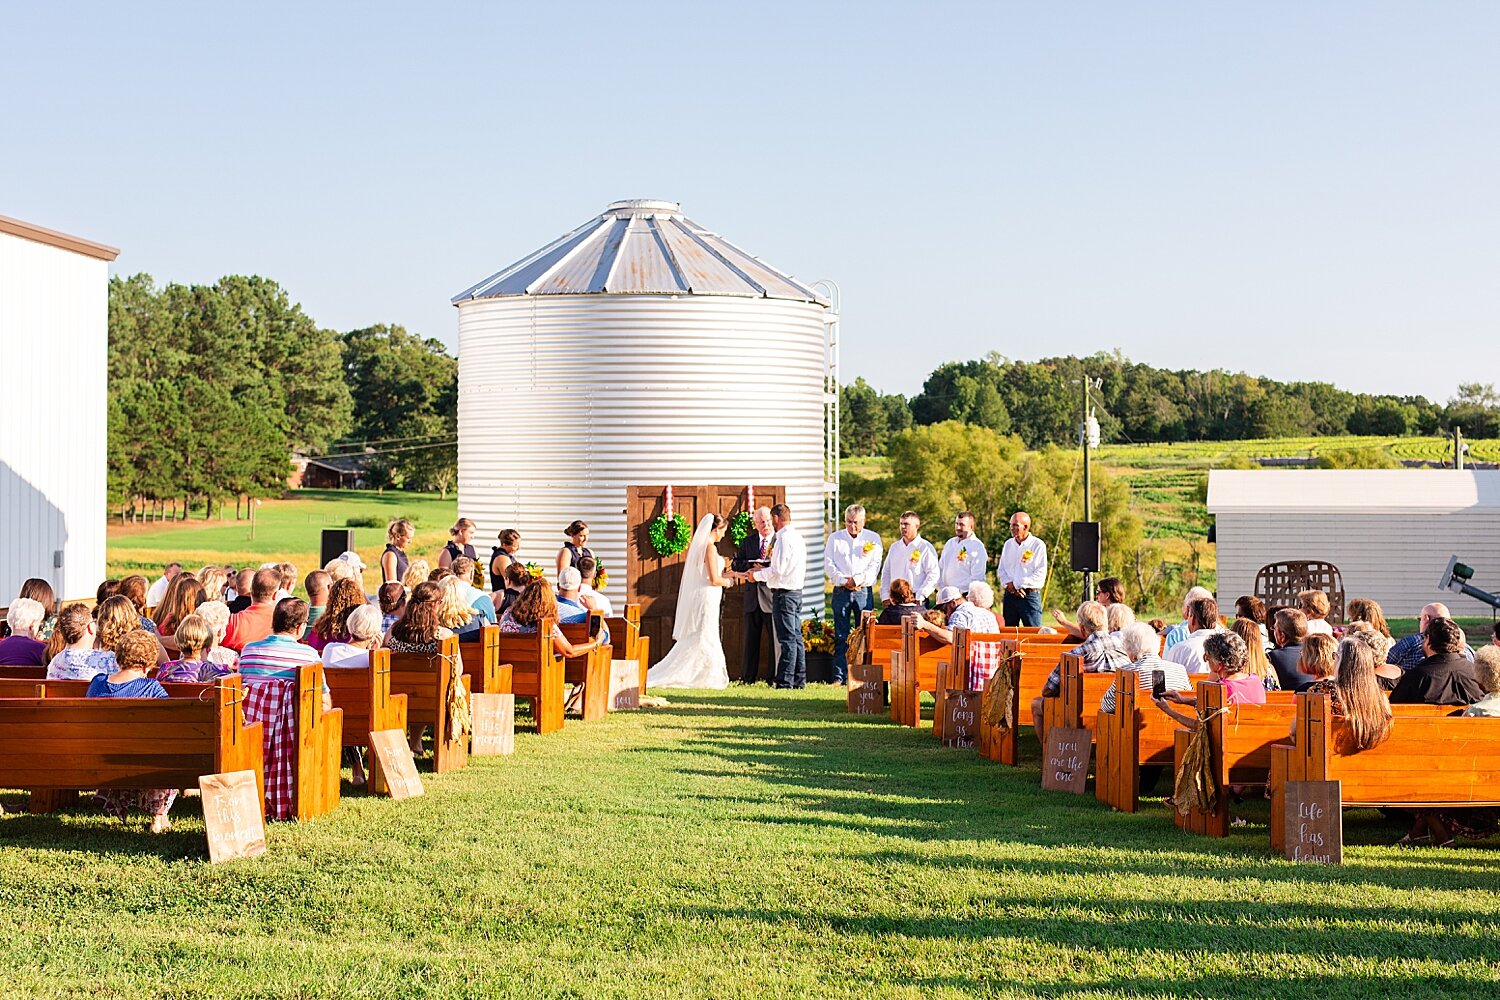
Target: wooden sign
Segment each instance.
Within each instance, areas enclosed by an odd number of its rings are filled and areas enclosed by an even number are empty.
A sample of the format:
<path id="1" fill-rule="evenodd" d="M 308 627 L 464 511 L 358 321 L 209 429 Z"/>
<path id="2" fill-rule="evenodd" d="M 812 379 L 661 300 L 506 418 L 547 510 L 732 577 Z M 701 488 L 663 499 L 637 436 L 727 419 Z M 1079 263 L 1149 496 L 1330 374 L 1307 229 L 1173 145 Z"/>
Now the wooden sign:
<path id="1" fill-rule="evenodd" d="M 608 711 L 635 710 L 640 708 L 640 676 L 639 663 L 634 660 L 612 661 L 610 675 Z"/>
<path id="2" fill-rule="evenodd" d="M 849 712 L 855 714 L 878 715 L 885 713 L 883 672 L 879 664 L 873 663 L 868 664 L 851 662 L 848 667 L 847 706 Z"/>
<path id="3" fill-rule="evenodd" d="M 484 693 L 470 695 L 473 728 L 471 755 L 478 756 L 509 755 L 514 751 L 514 731 L 515 699 L 513 694 L 495 694 Z"/>
<path id="4" fill-rule="evenodd" d="M 264 806 L 254 771 L 248 770 L 200 776 L 199 785 L 211 864 L 216 864 L 234 859 L 257 857 L 266 853 L 264 817 Z"/>
<path id="5" fill-rule="evenodd" d="M 1081 794 L 1085 793 L 1092 748 L 1091 732 L 1084 728 L 1069 728 L 1054 726 L 1048 730 L 1044 748 L 1041 777 L 1041 784 L 1044 789 Z"/>
<path id="6" fill-rule="evenodd" d="M 421 796 L 424 791 L 405 732 L 399 729 L 371 732 L 371 748 L 389 789 L 390 798 L 397 800 Z"/>
<path id="7" fill-rule="evenodd" d="M 1290 861 L 1329 864 L 1342 864 L 1342 822 L 1341 783 L 1337 781 L 1314 781 L 1287 781 L 1283 794 L 1285 798 L 1283 849 L 1286 859 Z"/>
<path id="8" fill-rule="evenodd" d="M 945 716 L 942 734 L 942 743 L 946 746 L 961 748 L 975 748 L 978 739 L 982 698 L 981 692 L 951 689 L 946 692 L 944 707 Z"/>

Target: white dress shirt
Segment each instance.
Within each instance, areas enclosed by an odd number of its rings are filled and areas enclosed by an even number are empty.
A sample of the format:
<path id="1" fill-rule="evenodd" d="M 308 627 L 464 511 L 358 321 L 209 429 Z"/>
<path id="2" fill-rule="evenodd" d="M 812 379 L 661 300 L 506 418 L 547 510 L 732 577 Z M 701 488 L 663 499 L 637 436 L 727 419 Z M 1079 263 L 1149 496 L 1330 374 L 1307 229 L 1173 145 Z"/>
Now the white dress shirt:
<path id="1" fill-rule="evenodd" d="M 939 573 L 937 553 L 931 544 L 918 535 L 909 545 L 899 536 L 892 542 L 888 551 L 881 577 L 881 600 L 888 598 L 891 584 L 897 579 L 905 579 L 911 583 L 916 602 L 920 603 L 937 590 Z"/>
<path id="2" fill-rule="evenodd" d="M 853 580 L 857 589 L 862 590 L 876 585 L 879 581 L 882 557 L 882 544 L 879 535 L 868 529 L 862 529 L 857 536 L 851 536 L 846 528 L 830 534 L 825 550 L 827 574 L 835 589 L 842 588 L 846 582 Z"/>
<path id="3" fill-rule="evenodd" d="M 1209 668 L 1202 649 L 1206 639 L 1221 629 L 1215 629 L 1203 629 L 1192 632 L 1182 640 L 1166 650 L 1164 657 L 1166 661 L 1181 665 L 1189 675 L 1209 673 Z"/>
<path id="4" fill-rule="evenodd" d="M 793 525 L 787 524 L 773 535 L 769 566 L 755 570 L 752 575 L 758 581 L 766 583 L 772 590 L 789 590 L 802 591 L 805 581 L 807 554 L 805 541 Z"/>
<path id="5" fill-rule="evenodd" d="M 988 555 L 984 544 L 976 537 L 972 535 L 965 539 L 960 539 L 955 536 L 944 543 L 939 560 L 939 587 L 953 586 L 966 596 L 971 583 L 985 579 L 988 563 Z"/>
<path id="6" fill-rule="evenodd" d="M 1024 543 L 1017 543 L 1013 536 L 1005 541 L 999 561 L 997 574 L 1002 590 L 1007 583 L 1023 590 L 1039 590 L 1044 586 L 1047 576 L 1047 547 L 1038 535 L 1030 534 Z"/>
<path id="7" fill-rule="evenodd" d="M 612 602 L 604 595 L 588 584 L 581 584 L 580 589 L 580 595 L 589 595 L 597 605 L 600 613 L 607 617 L 613 617 Z"/>
<path id="8" fill-rule="evenodd" d="M 150 587 L 146 596 L 146 602 L 148 606 L 154 607 L 158 605 L 163 601 L 170 582 L 165 576 L 161 576 Z"/>

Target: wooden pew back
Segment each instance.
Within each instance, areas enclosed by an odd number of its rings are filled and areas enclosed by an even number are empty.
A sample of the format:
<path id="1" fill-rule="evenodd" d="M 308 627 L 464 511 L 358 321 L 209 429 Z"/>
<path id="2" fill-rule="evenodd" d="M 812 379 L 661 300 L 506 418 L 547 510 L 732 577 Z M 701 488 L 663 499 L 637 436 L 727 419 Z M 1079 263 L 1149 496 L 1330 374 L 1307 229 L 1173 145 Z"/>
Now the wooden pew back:
<path id="1" fill-rule="evenodd" d="M 639 691 L 643 696 L 646 690 L 650 653 L 650 638 L 640 633 L 640 604 L 626 604 L 623 615 L 607 617 L 606 622 L 611 632 L 611 640 L 616 658 L 638 663 L 639 675 Z"/>
<path id="2" fill-rule="evenodd" d="M 581 656 L 569 657 L 564 660 L 564 679 L 567 684 L 583 685 L 582 717 L 584 721 L 595 721 L 607 716 L 609 701 L 609 673 L 613 655 L 612 645 L 603 645 Z M 598 635 L 596 622 L 602 626 L 602 616 L 592 612 L 586 621 L 561 624 L 564 637 L 575 646 L 588 642 L 592 634 Z"/>
<path id="3" fill-rule="evenodd" d="M 447 705 L 452 678 L 452 664 L 461 663 L 458 639 L 454 635 L 442 640 L 436 654 L 409 653 L 389 651 L 390 687 L 392 695 L 406 695 L 408 725 L 432 725 L 434 732 L 434 773 L 443 773 L 466 766 L 468 758 L 468 736 L 449 733 Z M 469 688 L 469 677 L 461 676 L 467 692 Z"/>
<path id="4" fill-rule="evenodd" d="M 536 633 L 500 633 L 499 655 L 503 661 L 511 664 L 513 691 L 516 697 L 529 699 L 538 733 L 549 733 L 562 728 L 564 723 L 564 665 L 553 656 L 552 619 L 544 620 Z"/>
<path id="5" fill-rule="evenodd" d="M 369 666 L 361 668 L 332 668 L 324 671 L 334 706 L 344 711 L 342 745 L 370 747 L 372 733 L 390 730 L 407 731 L 407 695 L 392 694 L 390 687 L 390 650 L 378 649 L 371 652 Z M 389 787 L 372 758 L 367 771 L 369 788 L 374 793 L 389 793 Z"/>
<path id="6" fill-rule="evenodd" d="M 501 662 L 499 655 L 500 631 L 498 625 L 486 625 L 481 630 L 481 639 L 477 642 L 459 643 L 459 649 L 465 675 L 469 678 L 470 687 L 473 693 L 501 694 L 512 693 L 512 669 L 510 664 Z"/>

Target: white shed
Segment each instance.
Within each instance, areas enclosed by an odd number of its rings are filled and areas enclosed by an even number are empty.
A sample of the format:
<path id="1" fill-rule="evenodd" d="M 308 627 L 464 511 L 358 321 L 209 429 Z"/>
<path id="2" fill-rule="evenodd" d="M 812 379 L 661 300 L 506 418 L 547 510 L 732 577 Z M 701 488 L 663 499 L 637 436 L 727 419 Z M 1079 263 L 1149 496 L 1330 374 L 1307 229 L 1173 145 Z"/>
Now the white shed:
<path id="1" fill-rule="evenodd" d="M 1443 601 L 1458 615 L 1488 615 L 1491 609 L 1480 601 L 1437 588 L 1450 555 L 1475 568 L 1474 586 L 1500 593 L 1500 471 L 1413 470 L 1217 470 L 1210 472 L 1207 507 L 1216 519 L 1218 596 L 1222 604 L 1253 591 L 1255 576 L 1261 565 L 1288 560 L 1324 560 L 1340 568 L 1346 596 L 1377 600 L 1388 615 L 1415 616 L 1426 602 Z"/>
<path id="2" fill-rule="evenodd" d="M 5 414 L 0 435 L 0 604 L 8 603 L 28 576 L 49 579 L 60 598 L 89 596 L 105 574 L 106 548 L 108 265 L 119 253 L 114 248 L 0 216 L 0 357 L 4 357 Z"/>

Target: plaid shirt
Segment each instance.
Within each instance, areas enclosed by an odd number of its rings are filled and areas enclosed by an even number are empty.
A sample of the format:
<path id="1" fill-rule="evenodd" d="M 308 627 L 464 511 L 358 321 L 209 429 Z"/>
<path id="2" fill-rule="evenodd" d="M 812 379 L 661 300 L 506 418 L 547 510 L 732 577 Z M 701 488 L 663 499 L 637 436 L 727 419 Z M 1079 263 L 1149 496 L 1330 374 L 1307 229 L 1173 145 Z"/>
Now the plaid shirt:
<path id="1" fill-rule="evenodd" d="M 297 745 L 295 727 L 296 697 L 296 681 L 277 678 L 245 676 L 244 716 L 247 724 L 262 722 L 264 747 L 265 811 L 268 819 L 293 819 L 296 812 L 296 771 Z"/>

